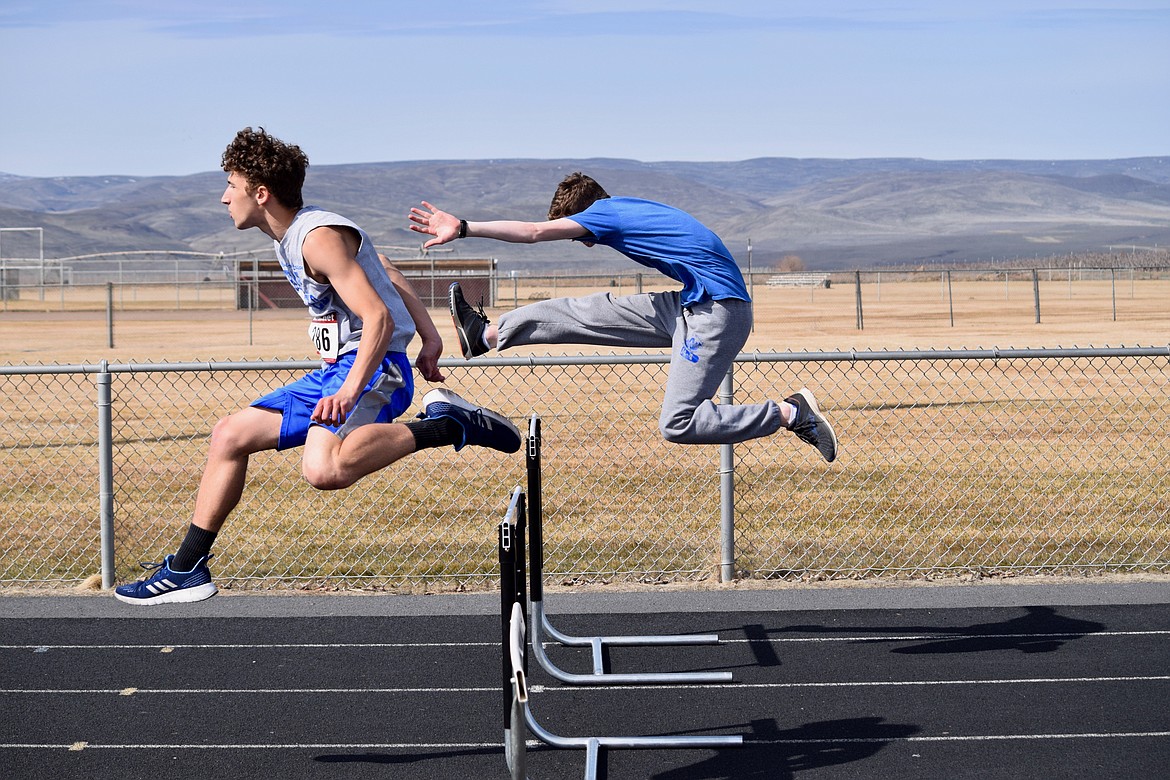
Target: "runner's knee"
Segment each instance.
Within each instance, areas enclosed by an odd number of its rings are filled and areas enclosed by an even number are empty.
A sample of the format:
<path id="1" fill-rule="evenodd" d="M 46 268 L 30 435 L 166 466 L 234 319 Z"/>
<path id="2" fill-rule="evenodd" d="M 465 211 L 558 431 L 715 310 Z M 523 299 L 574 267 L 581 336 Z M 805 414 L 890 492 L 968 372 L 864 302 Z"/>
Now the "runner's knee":
<path id="1" fill-rule="evenodd" d="M 328 491 L 344 489 L 352 485 L 354 481 L 330 464 L 318 461 L 306 460 L 302 462 L 302 474 L 307 483 L 317 490 Z"/>
<path id="2" fill-rule="evenodd" d="M 239 424 L 234 415 L 230 415 L 219 420 L 212 429 L 210 440 L 209 457 L 213 458 L 217 456 L 235 457 L 241 455 L 251 454 L 248 446 L 249 436 L 249 431 Z"/>
<path id="3" fill-rule="evenodd" d="M 669 443 L 686 443 L 690 429 L 691 417 L 676 413 L 669 416 L 665 414 L 660 418 L 658 427 L 661 435 Z"/>

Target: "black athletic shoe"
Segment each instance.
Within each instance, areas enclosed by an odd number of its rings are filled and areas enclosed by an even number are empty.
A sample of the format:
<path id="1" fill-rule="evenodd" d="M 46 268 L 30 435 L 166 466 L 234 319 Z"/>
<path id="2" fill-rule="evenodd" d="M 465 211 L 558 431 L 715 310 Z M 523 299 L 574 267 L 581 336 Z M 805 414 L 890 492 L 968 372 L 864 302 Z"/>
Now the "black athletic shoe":
<path id="1" fill-rule="evenodd" d="M 789 427 L 801 440 L 816 447 L 827 462 L 833 462 L 837 456 L 838 444 L 836 436 L 827 419 L 821 414 L 814 396 L 806 387 L 784 399 L 798 408 L 796 415 Z"/>
<path id="2" fill-rule="evenodd" d="M 455 282 L 449 286 L 449 308 L 460 342 L 463 356 L 467 359 L 486 353 L 489 349 L 483 339 L 484 330 L 490 322 L 484 313 L 481 304 L 478 309 L 474 309 L 466 302 L 459 283 Z"/>

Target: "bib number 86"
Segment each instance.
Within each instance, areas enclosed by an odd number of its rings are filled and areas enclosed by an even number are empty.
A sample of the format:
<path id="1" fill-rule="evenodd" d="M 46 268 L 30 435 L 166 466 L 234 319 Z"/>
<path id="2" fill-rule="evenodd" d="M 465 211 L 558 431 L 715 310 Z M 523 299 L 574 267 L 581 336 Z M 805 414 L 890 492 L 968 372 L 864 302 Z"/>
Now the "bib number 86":
<path id="1" fill-rule="evenodd" d="M 336 362 L 338 356 L 339 328 L 337 320 L 314 320 L 310 323 L 309 335 L 314 347 L 323 361 L 330 363 Z"/>

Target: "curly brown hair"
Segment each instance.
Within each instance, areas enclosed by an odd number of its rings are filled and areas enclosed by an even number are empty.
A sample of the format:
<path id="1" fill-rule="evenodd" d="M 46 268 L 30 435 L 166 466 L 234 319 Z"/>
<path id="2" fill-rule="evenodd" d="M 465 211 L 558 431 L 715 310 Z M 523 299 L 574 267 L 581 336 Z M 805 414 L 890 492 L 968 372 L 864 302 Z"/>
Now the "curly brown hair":
<path id="1" fill-rule="evenodd" d="M 298 210 L 303 207 L 302 190 L 309 161 L 304 152 L 297 146 L 283 142 L 264 131 L 262 127 L 255 130 L 248 127 L 238 132 L 223 154 L 221 163 L 224 172 L 241 174 L 247 182 L 249 192 L 262 185 L 284 206 Z"/>
<path id="2" fill-rule="evenodd" d="M 596 201 L 610 197 L 598 182 L 581 172 L 574 172 L 565 177 L 558 186 L 549 208 L 548 219 L 553 220 L 583 212 Z"/>

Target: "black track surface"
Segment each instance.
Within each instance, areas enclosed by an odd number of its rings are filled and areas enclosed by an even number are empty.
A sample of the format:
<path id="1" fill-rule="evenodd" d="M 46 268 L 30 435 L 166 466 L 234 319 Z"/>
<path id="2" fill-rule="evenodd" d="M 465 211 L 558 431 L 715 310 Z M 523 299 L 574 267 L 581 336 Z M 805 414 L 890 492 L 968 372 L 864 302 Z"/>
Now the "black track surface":
<path id="1" fill-rule="evenodd" d="M 557 735 L 741 734 L 746 744 L 729 749 L 611 750 L 602 754 L 602 777 L 695 780 L 710 778 L 1162 778 L 1170 774 L 1170 589 L 1162 585 L 1136 599 L 1118 589 L 1014 591 L 967 589 L 956 599 L 945 589 L 869 589 L 825 604 L 785 590 L 745 597 L 735 594 L 631 594 L 616 600 L 552 597 L 546 606 L 557 628 L 572 634 L 718 633 L 719 646 L 612 649 L 607 660 L 613 672 L 732 670 L 735 682 L 709 685 L 568 687 L 531 663 L 531 708 L 540 725 Z M 437 598 L 371 597 L 318 599 L 226 596 L 188 607 L 133 608 L 104 597 L 0 598 L 0 775 L 11 780 L 50 778 L 505 778 L 497 596 Z M 583 777 L 585 752 L 553 749 L 531 742 L 526 755 L 532 780 Z M 553 645 L 548 653 L 561 668 L 584 673 L 592 666 L 587 652 Z"/>

